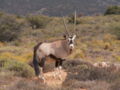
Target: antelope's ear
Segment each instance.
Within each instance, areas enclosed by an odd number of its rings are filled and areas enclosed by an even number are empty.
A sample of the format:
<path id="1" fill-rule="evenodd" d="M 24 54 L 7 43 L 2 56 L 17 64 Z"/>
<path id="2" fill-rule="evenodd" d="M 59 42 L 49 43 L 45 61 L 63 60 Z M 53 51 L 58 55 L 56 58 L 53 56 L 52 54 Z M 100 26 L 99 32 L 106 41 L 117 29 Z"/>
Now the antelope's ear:
<path id="1" fill-rule="evenodd" d="M 64 34 L 63 36 L 65 40 L 67 37 L 68 36 Z"/>
<path id="2" fill-rule="evenodd" d="M 75 34 L 72 39 L 73 41 L 76 37 L 76 36 Z"/>

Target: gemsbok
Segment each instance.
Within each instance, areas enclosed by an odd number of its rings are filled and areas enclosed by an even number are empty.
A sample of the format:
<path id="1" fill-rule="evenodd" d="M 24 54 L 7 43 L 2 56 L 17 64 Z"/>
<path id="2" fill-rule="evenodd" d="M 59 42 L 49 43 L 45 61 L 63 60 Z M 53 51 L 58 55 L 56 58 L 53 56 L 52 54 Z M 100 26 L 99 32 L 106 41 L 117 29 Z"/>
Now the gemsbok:
<path id="1" fill-rule="evenodd" d="M 64 36 L 64 39 L 62 39 L 50 42 L 41 42 L 37 44 L 34 48 L 33 63 L 34 68 L 36 76 L 44 80 L 43 72 L 43 68 L 45 64 L 46 60 L 46 57 L 50 57 L 54 59 L 55 59 L 56 63 L 55 61 L 55 67 L 60 70 L 62 68 L 62 64 L 66 57 L 72 53 L 74 48 L 75 43 L 74 43 L 76 36 L 77 35 L 70 35 L 68 32 L 68 31 L 67 27 L 65 23 L 65 19 L 63 18 L 65 29 L 67 33 L 68 34 Z"/>

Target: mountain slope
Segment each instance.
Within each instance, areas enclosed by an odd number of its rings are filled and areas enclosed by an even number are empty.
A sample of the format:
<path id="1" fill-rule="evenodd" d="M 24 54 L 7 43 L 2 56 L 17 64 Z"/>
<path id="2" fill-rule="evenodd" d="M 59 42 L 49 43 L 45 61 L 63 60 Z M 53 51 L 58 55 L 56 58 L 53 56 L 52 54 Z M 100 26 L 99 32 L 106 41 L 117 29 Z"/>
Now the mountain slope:
<path id="1" fill-rule="evenodd" d="M 65 15 L 70 14 L 75 10 L 76 10 L 80 13 L 84 13 L 86 15 L 97 13 L 103 13 L 106 7 L 110 5 L 120 5 L 120 0 L 0 0 L 0 10 L 11 13 L 19 14 L 23 15 L 31 13 L 38 14 L 40 13 L 45 14 L 52 16 L 60 16 L 61 14 L 61 13 Z"/>

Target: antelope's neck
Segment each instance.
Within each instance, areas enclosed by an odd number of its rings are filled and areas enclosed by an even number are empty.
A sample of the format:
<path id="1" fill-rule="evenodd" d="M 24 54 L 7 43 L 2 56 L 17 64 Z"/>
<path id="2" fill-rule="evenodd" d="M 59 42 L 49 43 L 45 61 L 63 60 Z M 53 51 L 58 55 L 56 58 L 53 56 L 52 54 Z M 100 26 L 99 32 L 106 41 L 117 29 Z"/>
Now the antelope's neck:
<path id="1" fill-rule="evenodd" d="M 74 49 L 70 49 L 69 52 L 69 54 L 72 54 L 73 50 Z"/>
<path id="2" fill-rule="evenodd" d="M 64 49 L 68 54 L 68 55 L 72 53 L 73 49 L 71 49 L 70 50 L 69 45 L 66 39 L 65 41 L 64 39 L 63 43 Z"/>

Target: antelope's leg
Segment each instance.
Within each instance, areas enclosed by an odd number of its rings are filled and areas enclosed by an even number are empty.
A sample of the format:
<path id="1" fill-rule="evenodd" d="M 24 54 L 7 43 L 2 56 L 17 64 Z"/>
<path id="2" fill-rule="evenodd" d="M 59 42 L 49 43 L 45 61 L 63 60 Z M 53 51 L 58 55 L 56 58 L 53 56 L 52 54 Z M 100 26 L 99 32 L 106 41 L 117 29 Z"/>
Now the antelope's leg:
<path id="1" fill-rule="evenodd" d="M 40 64 L 39 63 L 40 67 L 40 73 L 39 78 L 43 80 L 44 84 L 45 83 L 45 79 L 43 73 L 43 69 L 45 65 L 45 60 L 46 62 L 45 56 L 43 59 L 42 57 Z"/>
<path id="2" fill-rule="evenodd" d="M 58 76 L 61 81 L 62 79 L 62 75 L 61 77 L 62 72 L 61 74 L 62 67 L 63 61 L 62 59 L 59 59 L 59 63 L 58 72 Z"/>
<path id="3" fill-rule="evenodd" d="M 44 80 L 45 80 L 43 73 L 43 67 L 40 67 L 40 75 L 38 77 Z"/>
<path id="4" fill-rule="evenodd" d="M 59 61 L 59 70 L 63 70 L 62 69 L 63 60 L 61 58 Z"/>
<path id="5" fill-rule="evenodd" d="M 54 75 L 54 79 L 56 76 L 61 80 L 62 80 L 61 73 L 62 66 L 63 60 L 59 58 L 56 60 L 56 62 L 55 66 L 56 66 Z"/>
<path id="6" fill-rule="evenodd" d="M 54 71 L 55 69 L 54 78 L 58 75 L 58 73 L 59 67 L 58 69 L 59 65 L 59 61 L 57 60 L 56 60 L 55 64 L 55 68 Z"/>
<path id="7" fill-rule="evenodd" d="M 54 79 L 57 75 L 59 78 L 59 73 L 60 75 L 59 70 L 59 66 L 62 66 L 62 61 L 64 61 L 60 58 L 55 57 L 57 56 L 51 55 L 49 56 L 57 61 L 55 63 L 55 68 Z"/>
<path id="8" fill-rule="evenodd" d="M 36 76 L 39 76 L 40 74 L 39 64 L 37 60 L 35 58 L 33 61 L 33 64 Z"/>

